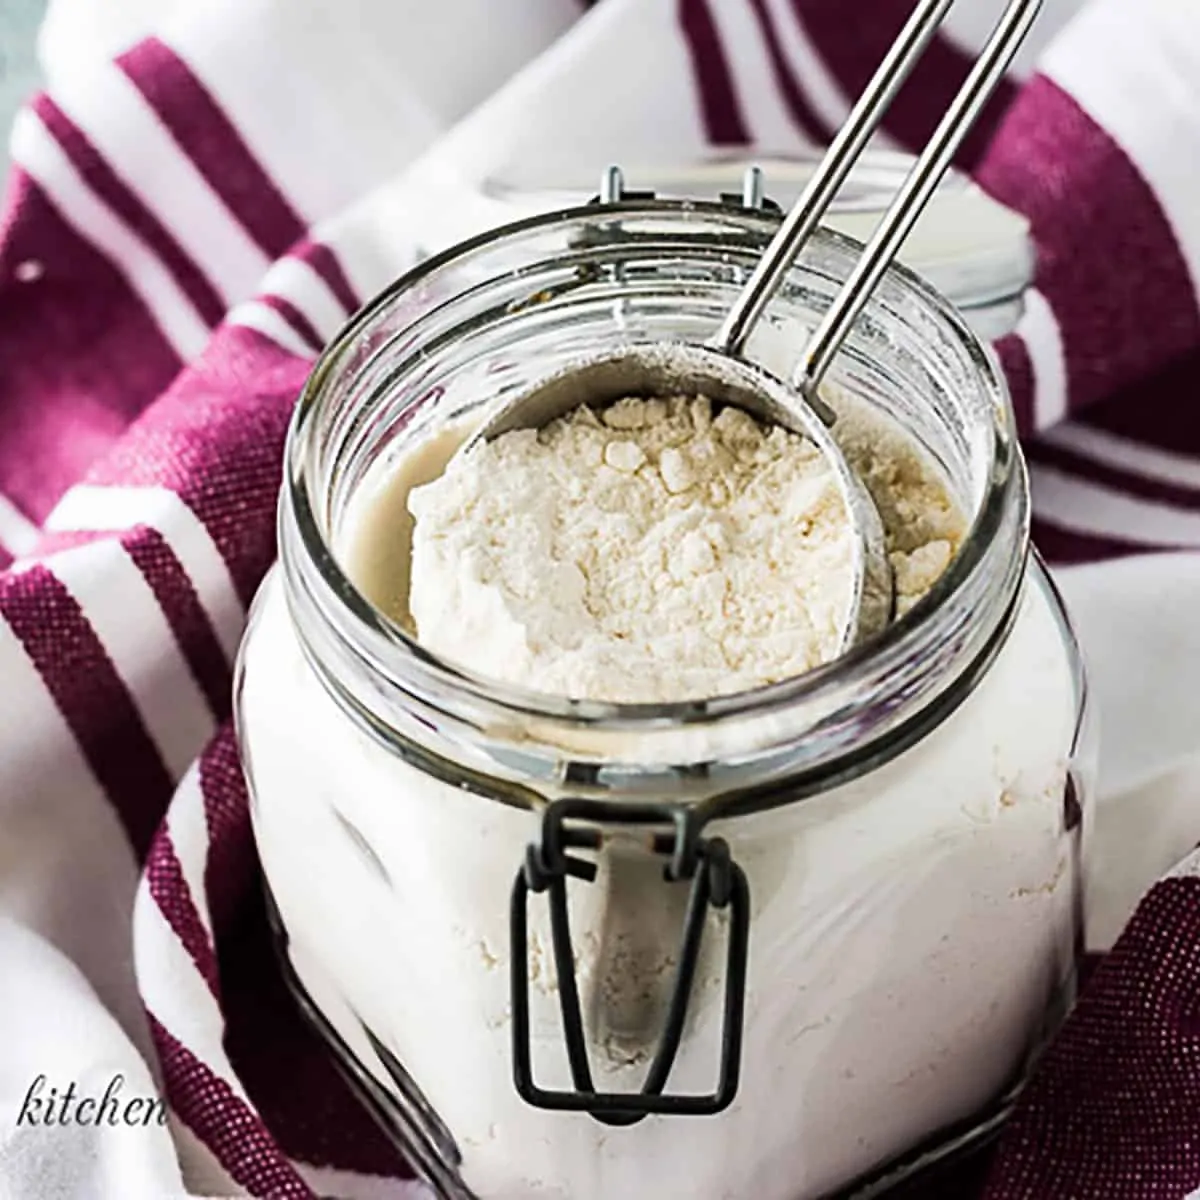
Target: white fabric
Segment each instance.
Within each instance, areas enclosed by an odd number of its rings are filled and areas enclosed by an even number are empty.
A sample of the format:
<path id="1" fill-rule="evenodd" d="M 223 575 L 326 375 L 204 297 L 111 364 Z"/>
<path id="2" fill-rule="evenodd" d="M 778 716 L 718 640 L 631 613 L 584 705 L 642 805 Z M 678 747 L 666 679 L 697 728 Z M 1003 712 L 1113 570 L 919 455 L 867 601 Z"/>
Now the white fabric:
<path id="1" fill-rule="evenodd" d="M 111 1080 L 123 1076 L 121 1098 L 156 1098 L 157 1090 L 144 1060 L 76 967 L 51 945 L 14 920 L 0 919 L 0 1014 L 6 1046 L 0 1060 L 0 1195 L 16 1200 L 25 1197 L 47 1200 L 103 1200 L 108 1197 L 165 1197 L 186 1195 L 175 1149 L 167 1129 L 158 1125 L 72 1125 L 16 1123 L 35 1079 L 44 1075 L 48 1087 L 73 1081 L 81 1096 L 102 1097 Z"/>

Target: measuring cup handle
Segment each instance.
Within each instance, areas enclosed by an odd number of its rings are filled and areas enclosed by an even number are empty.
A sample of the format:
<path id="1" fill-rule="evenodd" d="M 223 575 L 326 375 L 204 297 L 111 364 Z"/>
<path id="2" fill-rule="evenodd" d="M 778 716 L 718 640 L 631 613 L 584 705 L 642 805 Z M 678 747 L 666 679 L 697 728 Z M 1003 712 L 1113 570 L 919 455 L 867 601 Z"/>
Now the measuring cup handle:
<path id="1" fill-rule="evenodd" d="M 1010 0 L 967 78 L 900 187 L 857 262 L 809 340 L 792 379 L 793 385 L 806 393 L 811 393 L 824 375 L 849 332 L 937 188 L 968 132 L 975 124 L 1037 16 L 1043 0 Z"/>
<path id="2" fill-rule="evenodd" d="M 800 251 L 820 221 L 876 129 L 890 103 L 914 67 L 954 0 L 924 0 L 917 6 L 827 150 L 821 162 L 764 253 L 711 343 L 716 348 L 740 357 L 748 337 Z"/>

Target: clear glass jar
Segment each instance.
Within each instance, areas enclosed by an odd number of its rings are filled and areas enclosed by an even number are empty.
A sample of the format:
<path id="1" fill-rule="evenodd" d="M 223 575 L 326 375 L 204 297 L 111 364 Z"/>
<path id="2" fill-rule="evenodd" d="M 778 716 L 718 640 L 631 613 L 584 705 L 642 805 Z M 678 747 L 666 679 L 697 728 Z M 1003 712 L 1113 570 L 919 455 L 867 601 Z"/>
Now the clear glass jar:
<path id="1" fill-rule="evenodd" d="M 771 215 L 717 204 L 626 201 L 535 218 L 475 239 L 421 265 L 358 314 L 316 365 L 293 418 L 280 509 L 280 562 L 257 598 L 239 664 L 237 718 L 258 846 L 293 989 L 370 1106 L 441 1196 L 805 1200 L 836 1194 L 873 1195 L 993 1128 L 1073 995 L 1092 757 L 1078 653 L 1058 598 L 1028 542 L 1028 492 L 1009 405 L 991 357 L 952 309 L 915 276 L 897 268 L 882 283 L 834 368 L 833 381 L 903 422 L 941 466 L 973 522 L 958 555 L 929 594 L 874 642 L 797 680 L 710 701 L 649 707 L 570 702 L 498 684 L 437 660 L 367 601 L 342 568 L 349 513 L 398 455 L 573 354 L 617 341 L 710 333 L 775 226 Z M 749 353 L 781 371 L 857 255 L 853 242 L 822 232 L 804 253 Z"/>

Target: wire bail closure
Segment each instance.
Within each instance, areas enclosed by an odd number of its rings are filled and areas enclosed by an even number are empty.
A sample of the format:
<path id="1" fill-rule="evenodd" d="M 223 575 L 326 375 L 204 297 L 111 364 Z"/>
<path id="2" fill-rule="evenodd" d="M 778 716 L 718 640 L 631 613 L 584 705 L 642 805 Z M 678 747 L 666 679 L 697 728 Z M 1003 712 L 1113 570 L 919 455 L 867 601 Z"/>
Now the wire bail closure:
<path id="1" fill-rule="evenodd" d="M 510 909 L 513 1076 L 517 1093 L 532 1106 L 549 1110 L 585 1112 L 601 1123 L 613 1126 L 633 1125 L 648 1115 L 715 1115 L 729 1106 L 738 1091 L 744 1018 L 750 908 L 748 881 L 722 838 L 701 838 L 707 815 L 677 804 L 629 804 L 567 797 L 550 803 L 543 813 L 541 840 L 530 843 L 513 885 Z M 672 833 L 654 832 L 647 843 L 651 853 L 667 857 L 663 870 L 664 884 L 691 883 L 672 991 L 658 1046 L 639 1092 L 597 1093 L 592 1078 L 581 1009 L 568 916 L 567 879 L 595 881 L 597 863 L 566 852 L 575 849 L 600 851 L 604 838 L 596 823 L 673 827 Z M 702 1095 L 672 1095 L 664 1091 L 680 1046 L 709 908 L 730 911 L 719 1072 L 715 1091 Z M 529 995 L 528 898 L 531 892 L 548 894 L 553 951 L 565 1043 L 574 1091 L 542 1089 L 533 1080 Z"/>

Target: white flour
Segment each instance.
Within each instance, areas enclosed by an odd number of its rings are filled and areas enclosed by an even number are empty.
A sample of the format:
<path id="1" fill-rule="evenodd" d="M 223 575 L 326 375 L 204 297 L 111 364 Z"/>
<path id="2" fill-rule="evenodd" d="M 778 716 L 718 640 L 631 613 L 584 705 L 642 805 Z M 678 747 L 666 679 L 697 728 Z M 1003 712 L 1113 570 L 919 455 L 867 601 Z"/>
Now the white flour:
<path id="1" fill-rule="evenodd" d="M 414 527 L 409 609 L 422 644 L 453 661 L 469 646 L 471 667 L 480 673 L 546 692 L 613 701 L 652 702 L 728 694 L 790 678 L 831 659 L 837 654 L 853 581 L 853 535 L 835 477 L 812 442 L 777 427 L 767 430 L 742 411 L 726 408 L 715 416 L 704 398 L 677 397 L 667 401 L 629 398 L 597 414 L 584 406 L 541 431 L 517 431 L 480 446 L 407 498 Z M 845 424 L 867 485 L 886 492 L 900 610 L 930 587 L 949 561 L 961 521 L 941 486 L 911 448 L 866 435 L 851 419 Z"/>
<path id="2" fill-rule="evenodd" d="M 415 522 L 410 609 L 423 645 L 453 659 L 468 645 L 475 671 L 541 690 L 615 701 L 653 701 L 740 691 L 798 674 L 836 654 L 852 585 L 853 539 L 835 476 L 812 442 L 776 426 L 768 432 L 741 410 L 726 408 L 715 417 L 706 398 L 673 397 L 670 401 L 629 398 L 597 414 L 584 406 L 543 430 L 516 430 L 453 461 L 444 476 L 409 495 Z"/>

